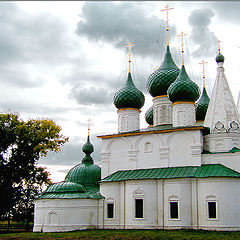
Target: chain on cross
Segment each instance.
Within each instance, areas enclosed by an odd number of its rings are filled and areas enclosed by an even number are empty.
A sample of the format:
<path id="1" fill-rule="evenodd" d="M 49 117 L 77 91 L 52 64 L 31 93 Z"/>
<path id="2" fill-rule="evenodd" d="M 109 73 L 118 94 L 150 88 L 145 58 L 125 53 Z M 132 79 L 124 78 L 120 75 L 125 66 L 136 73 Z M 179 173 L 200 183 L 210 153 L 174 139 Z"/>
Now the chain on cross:
<path id="1" fill-rule="evenodd" d="M 198 64 L 202 64 L 203 68 L 203 72 L 202 70 L 203 76 L 203 85 L 205 89 L 205 64 L 207 63 L 209 63 L 204 60 L 201 60 L 203 61 Z"/>
<path id="2" fill-rule="evenodd" d="M 134 45 L 135 47 L 135 44 L 132 44 L 130 40 L 129 43 L 126 47 L 130 48 L 129 49 L 129 72 L 130 74 L 130 70 L 131 56 L 131 49 Z"/>

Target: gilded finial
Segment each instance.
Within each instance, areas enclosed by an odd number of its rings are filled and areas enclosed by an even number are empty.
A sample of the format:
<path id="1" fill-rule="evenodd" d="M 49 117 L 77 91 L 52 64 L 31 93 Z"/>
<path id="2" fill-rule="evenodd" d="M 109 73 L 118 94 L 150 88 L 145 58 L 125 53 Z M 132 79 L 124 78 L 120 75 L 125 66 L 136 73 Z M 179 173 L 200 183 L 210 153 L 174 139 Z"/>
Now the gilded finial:
<path id="1" fill-rule="evenodd" d="M 135 47 L 135 44 L 132 44 L 130 40 L 129 43 L 126 47 L 130 48 L 129 49 L 129 72 L 130 74 L 130 70 L 131 56 L 131 49 L 134 45 Z"/>
<path id="2" fill-rule="evenodd" d="M 220 55 L 220 45 L 221 41 L 219 39 L 218 42 L 218 51 Z"/>
<path id="3" fill-rule="evenodd" d="M 158 70 L 160 68 L 157 66 L 152 70 Z"/>
<path id="4" fill-rule="evenodd" d="M 169 26 L 168 21 L 169 23 L 168 15 L 168 11 L 173 9 L 175 8 L 169 8 L 168 4 L 167 4 L 164 9 L 160 10 L 162 11 L 166 11 L 166 16 L 167 30 L 167 46 L 169 46 Z"/>
<path id="5" fill-rule="evenodd" d="M 187 35 L 188 34 L 186 34 L 183 32 L 182 31 L 180 35 L 177 35 L 177 37 L 181 37 L 182 43 L 181 42 L 182 52 L 182 65 L 184 65 L 184 42 L 183 37 Z"/>
<path id="6" fill-rule="evenodd" d="M 202 70 L 203 76 L 203 86 L 205 89 L 205 64 L 207 63 L 209 62 L 207 62 L 203 60 L 201 60 L 203 61 L 198 64 L 202 64 L 203 68 L 203 72 Z"/>
<path id="7" fill-rule="evenodd" d="M 92 120 L 91 121 L 89 117 L 88 122 L 88 137 L 90 134 L 90 123 Z"/>

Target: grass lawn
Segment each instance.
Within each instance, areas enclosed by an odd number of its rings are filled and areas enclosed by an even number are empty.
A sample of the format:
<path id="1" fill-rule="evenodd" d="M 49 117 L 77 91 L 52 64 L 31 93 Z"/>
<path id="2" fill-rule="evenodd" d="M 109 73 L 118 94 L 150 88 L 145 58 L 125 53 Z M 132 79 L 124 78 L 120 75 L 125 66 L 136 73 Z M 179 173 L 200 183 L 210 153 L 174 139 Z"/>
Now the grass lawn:
<path id="1" fill-rule="evenodd" d="M 240 231 L 236 232 L 221 232 L 197 230 L 81 230 L 83 231 L 78 231 L 63 233 L 34 233 L 30 232 L 20 233 L 0 234 L 0 239 L 45 239 L 62 239 L 60 240 L 69 239 L 76 239 L 93 240 L 97 239 L 116 240 L 122 240 L 126 239 L 137 240 L 150 240 L 154 239 L 165 240 L 182 240 L 180 239 L 189 240 L 219 240 L 228 239 L 235 240 L 240 239 Z"/>

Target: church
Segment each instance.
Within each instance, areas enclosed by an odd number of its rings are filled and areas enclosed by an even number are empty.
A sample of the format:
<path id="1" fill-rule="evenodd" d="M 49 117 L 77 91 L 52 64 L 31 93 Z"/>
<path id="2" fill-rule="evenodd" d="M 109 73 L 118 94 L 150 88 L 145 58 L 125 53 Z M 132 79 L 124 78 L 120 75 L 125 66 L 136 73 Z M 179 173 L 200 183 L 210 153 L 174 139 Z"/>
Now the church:
<path id="1" fill-rule="evenodd" d="M 160 67 L 149 76 L 146 83 L 147 89 L 151 96 L 153 104 L 145 114 L 145 118 L 149 126 L 143 129 L 140 128 L 140 113 L 145 101 L 144 95 L 135 85 L 130 71 L 131 57 L 131 44 L 129 44 L 129 71 L 125 85 L 115 93 L 113 101 L 117 109 L 118 127 L 118 132 L 97 137 L 102 139 L 101 162 L 101 168 L 94 164 L 91 154 L 94 150 L 89 134 L 85 143 L 82 148 L 85 155 L 81 163 L 72 168 L 67 174 L 64 181 L 50 185 L 35 201 L 34 227 L 33 232 L 59 232 L 86 229 L 193 229 L 220 230 L 240 230 L 240 145 L 239 114 L 227 81 L 224 71 L 224 56 L 219 52 L 216 58 L 217 68 L 216 79 L 210 99 L 204 85 L 202 89 L 189 77 L 184 64 L 184 59 L 182 55 L 182 66 L 178 67 L 172 58 L 169 42 L 169 30 L 167 26 L 167 45 L 164 59 Z"/>

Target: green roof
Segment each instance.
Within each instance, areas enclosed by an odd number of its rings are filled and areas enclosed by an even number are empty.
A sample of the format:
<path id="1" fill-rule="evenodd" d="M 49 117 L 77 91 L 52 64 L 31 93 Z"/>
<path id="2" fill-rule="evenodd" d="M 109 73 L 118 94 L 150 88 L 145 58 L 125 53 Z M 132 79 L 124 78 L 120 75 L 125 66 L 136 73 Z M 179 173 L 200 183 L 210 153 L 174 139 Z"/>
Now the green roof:
<path id="1" fill-rule="evenodd" d="M 202 122 L 205 118 L 206 113 L 208 108 L 209 102 L 210 100 L 206 91 L 205 87 L 204 86 L 203 91 L 201 97 L 197 104 L 196 111 L 196 120 L 202 120 Z"/>
<path id="2" fill-rule="evenodd" d="M 194 102 L 199 98 L 200 94 L 200 90 L 197 84 L 192 81 L 189 77 L 187 73 L 186 72 L 184 64 L 181 69 L 180 73 L 177 78 L 170 86 L 167 91 L 167 94 L 171 102 L 184 101 L 189 101 Z"/>
<path id="3" fill-rule="evenodd" d="M 224 57 L 219 51 L 219 53 L 216 57 L 216 61 L 217 63 L 222 62 L 224 62 Z"/>
<path id="4" fill-rule="evenodd" d="M 145 115 L 145 119 L 146 121 L 149 125 L 153 125 L 153 112 L 154 108 L 153 110 L 153 105 L 146 111 Z"/>
<path id="5" fill-rule="evenodd" d="M 143 169 L 129 170 L 119 171 L 112 174 L 101 180 L 101 182 L 110 182 L 130 180 L 137 180 L 158 179 L 162 179 L 185 178 L 196 178 L 219 177 L 240 177 L 240 173 L 224 166 L 220 164 L 206 164 L 208 165 L 196 166 L 177 167 L 161 168 Z"/>
<path id="6" fill-rule="evenodd" d="M 101 199 L 104 197 L 100 194 L 100 190 L 99 186 L 95 187 L 88 188 L 86 192 L 67 192 L 63 193 L 59 192 L 46 192 L 46 191 L 41 194 L 37 199 Z"/>
<path id="7" fill-rule="evenodd" d="M 144 104 L 145 100 L 145 98 L 142 92 L 138 89 L 135 86 L 132 79 L 131 73 L 128 73 L 128 77 L 125 86 L 117 91 L 113 98 L 114 104 L 118 109 L 127 108 L 134 108 L 141 109 Z"/>
<path id="8" fill-rule="evenodd" d="M 168 45 L 167 48 L 165 56 L 163 62 L 159 68 L 150 75 L 147 81 L 147 88 L 150 94 L 154 97 L 167 94 L 167 90 L 170 85 L 174 82 L 178 75 L 180 71 L 179 69 L 174 62 L 171 55 L 170 50 Z"/>

